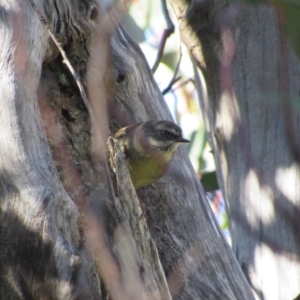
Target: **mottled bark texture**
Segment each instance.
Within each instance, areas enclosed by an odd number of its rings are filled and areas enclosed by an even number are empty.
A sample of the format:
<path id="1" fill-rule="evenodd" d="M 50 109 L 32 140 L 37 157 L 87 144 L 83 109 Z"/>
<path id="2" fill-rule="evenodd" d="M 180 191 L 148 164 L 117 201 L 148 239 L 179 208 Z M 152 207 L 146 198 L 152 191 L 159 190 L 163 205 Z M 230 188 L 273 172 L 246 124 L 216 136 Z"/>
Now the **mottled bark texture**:
<path id="1" fill-rule="evenodd" d="M 100 287 L 94 267 L 83 241 L 79 226 L 80 218 L 78 208 L 63 187 L 50 152 L 40 117 L 37 94 L 41 75 L 43 62 L 51 61 L 58 56 L 57 50 L 50 46 L 49 36 L 28 1 L 7 1 L 3 0 L 0 9 L 0 34 L 1 38 L 0 63 L 0 103 L 1 108 L 0 127 L 0 193 L 1 197 L 0 220 L 0 299 L 69 299 L 73 298 L 90 299 L 100 297 Z M 63 12 L 66 8 L 59 5 L 55 6 L 53 2 L 37 2 L 38 7 L 49 21 L 52 31 L 57 25 L 65 34 L 61 40 L 65 42 L 72 35 L 78 36 L 80 30 L 87 31 L 87 24 L 78 24 L 77 31 L 70 26 L 66 32 L 66 23 L 61 21 L 58 12 Z M 73 18 L 78 9 L 69 12 L 68 18 Z"/>
<path id="2" fill-rule="evenodd" d="M 224 7 L 224 1 L 171 1 L 179 18 L 182 37 L 189 48 L 197 66 L 196 75 L 201 103 L 210 141 L 215 157 L 219 181 L 227 201 L 234 252 L 255 294 L 258 299 L 294 299 L 300 293 L 300 273 L 299 204 L 300 197 L 299 186 L 299 89 L 300 63 L 280 29 L 275 10 L 266 6 L 249 7 L 231 6 Z"/>
<path id="3" fill-rule="evenodd" d="M 223 236 L 206 201 L 203 190 L 187 156 L 185 149 L 180 148 L 175 156 L 169 172 L 158 182 L 148 187 L 142 188 L 137 193 L 145 206 L 147 221 L 152 237 L 156 244 L 162 265 L 166 274 L 172 298 L 180 299 L 253 299 L 252 295 L 226 241 Z M 110 106 L 112 108 L 109 115 L 113 118 L 111 124 L 119 123 L 126 125 L 139 121 L 162 119 L 171 120 L 170 113 L 154 80 L 140 50 L 127 36 L 123 31 L 118 31 L 112 42 L 114 69 L 116 78 L 123 78 L 122 83 L 117 83 L 112 94 Z"/>
<path id="4" fill-rule="evenodd" d="M 106 141 L 110 130 L 114 131 L 122 126 L 150 119 L 171 119 L 168 109 L 140 50 L 121 28 L 117 28 L 112 16 L 118 19 L 121 13 L 112 9 L 110 15 L 94 1 L 9 1 L 3 0 L 0 9 L 0 123 L 0 299 L 170 299 L 170 296 L 177 299 L 253 299 L 249 288 L 231 251 L 219 230 L 199 182 L 183 148 L 179 148 L 169 173 L 160 181 L 138 191 L 138 202 L 119 154 L 112 155 L 116 175 L 109 171 Z M 84 84 L 90 100 L 88 110 L 81 97 L 76 82 L 63 62 L 57 47 L 49 37 L 49 33 L 41 21 L 42 15 L 51 31 L 55 35 Z"/>

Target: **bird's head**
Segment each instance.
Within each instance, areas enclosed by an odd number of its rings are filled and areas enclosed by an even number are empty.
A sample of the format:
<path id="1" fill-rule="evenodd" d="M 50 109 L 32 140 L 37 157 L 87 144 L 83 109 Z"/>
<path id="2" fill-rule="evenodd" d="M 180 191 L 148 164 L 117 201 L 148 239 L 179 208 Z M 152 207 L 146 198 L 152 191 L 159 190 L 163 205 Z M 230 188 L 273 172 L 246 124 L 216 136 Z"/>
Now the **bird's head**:
<path id="1" fill-rule="evenodd" d="M 149 121 L 145 122 L 143 128 L 145 136 L 151 147 L 156 150 L 162 152 L 174 152 L 177 147 L 180 143 L 189 143 L 190 141 L 182 137 L 182 131 L 180 127 L 172 122 L 166 121 Z"/>

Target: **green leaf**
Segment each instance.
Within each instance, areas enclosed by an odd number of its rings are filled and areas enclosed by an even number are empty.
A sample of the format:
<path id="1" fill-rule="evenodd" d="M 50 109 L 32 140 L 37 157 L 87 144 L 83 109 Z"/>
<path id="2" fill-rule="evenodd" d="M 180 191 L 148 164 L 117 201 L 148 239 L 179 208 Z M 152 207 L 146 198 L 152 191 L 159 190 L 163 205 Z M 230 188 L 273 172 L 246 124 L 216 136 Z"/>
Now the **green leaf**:
<path id="1" fill-rule="evenodd" d="M 221 223 L 221 228 L 222 230 L 229 229 L 229 222 L 227 214 L 224 212 L 224 216 L 223 214 L 224 220 L 222 224 Z"/>
<path id="2" fill-rule="evenodd" d="M 278 6 L 281 12 L 283 13 L 285 26 L 285 30 L 298 56 L 300 56 L 300 2 L 295 0 L 283 0 L 279 1 L 275 1 L 279 4 Z"/>
<path id="3" fill-rule="evenodd" d="M 201 178 L 201 182 L 203 187 L 206 192 L 218 190 L 219 189 L 219 185 L 217 180 L 216 171 L 213 172 L 205 173 L 204 173 Z"/>

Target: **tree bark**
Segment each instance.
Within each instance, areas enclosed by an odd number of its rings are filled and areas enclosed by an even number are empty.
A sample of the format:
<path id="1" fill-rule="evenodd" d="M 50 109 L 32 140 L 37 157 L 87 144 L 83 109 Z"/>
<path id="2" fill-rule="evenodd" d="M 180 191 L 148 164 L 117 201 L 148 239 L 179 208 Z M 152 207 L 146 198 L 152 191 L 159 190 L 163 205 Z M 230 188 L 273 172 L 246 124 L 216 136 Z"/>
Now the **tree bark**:
<path id="1" fill-rule="evenodd" d="M 43 60 L 50 59 L 53 54 L 49 46 L 49 36 L 29 3 L 25 1 L 2 1 L 0 16 L 0 34 L 1 38 L 0 69 L 1 142 L 0 153 L 1 211 L 0 244 L 1 251 L 0 260 L 0 299 L 70 299 L 75 297 L 83 299 L 99 298 L 101 294 L 96 271 L 85 246 L 78 226 L 80 219 L 78 209 L 62 185 L 52 159 L 40 117 L 37 95 Z M 37 4 L 41 11 L 48 11 L 53 22 L 58 20 L 53 3 L 41 2 Z M 63 11 L 58 4 L 58 10 Z"/>
<path id="2" fill-rule="evenodd" d="M 294 299 L 300 292 L 300 266 L 299 255 L 300 251 L 299 226 L 299 166 L 294 155 L 293 145 L 299 154 L 299 110 L 291 102 L 294 97 L 299 95 L 300 62 L 278 28 L 278 21 L 274 10 L 269 7 L 259 7 L 243 11 L 239 17 L 236 30 L 240 32 L 237 41 L 238 45 L 234 67 L 233 78 L 240 114 L 241 126 L 238 135 L 233 134 L 231 142 L 224 147 L 224 152 L 228 153 L 228 165 L 232 165 L 233 161 L 238 162 L 236 167 L 239 172 L 233 171 L 228 182 L 227 195 L 230 200 L 229 211 L 234 217 L 231 225 L 234 242 L 234 250 L 244 271 L 251 280 L 252 285 L 261 299 Z M 238 226 L 241 218 L 247 221 L 245 226 Z M 239 149 L 234 158 L 231 153 L 234 149 Z M 241 133 L 247 141 L 241 143 Z M 244 178 L 236 185 L 238 178 Z"/>
<path id="3" fill-rule="evenodd" d="M 230 248 L 220 232 L 195 173 L 183 148 L 178 150 L 170 171 L 162 180 L 137 192 L 145 208 L 148 227 L 133 214 L 142 211 L 132 189 L 121 189 L 124 179 L 113 182 L 114 175 L 108 169 L 106 140 L 109 132 L 129 124 L 150 119 L 171 119 L 170 114 L 140 50 L 119 27 L 111 34 L 116 25 L 109 14 L 95 2 L 87 1 L 37 2 L 32 6 L 32 1 L 4 1 L 0 13 L 1 22 L 0 33 L 2 44 L 0 52 L 1 157 L 0 248 L 0 294 L 2 299 L 103 299 L 107 297 L 115 299 L 140 299 L 141 294 L 156 299 L 202 299 L 254 299 Z M 49 31 L 53 32 L 82 81 L 89 97 L 89 103 L 84 104 L 75 81 L 63 63 L 57 47 L 49 37 Z M 132 196 L 132 203 L 119 201 Z M 136 288 L 131 285 L 135 279 L 140 283 Z M 118 19 L 119 13 L 112 9 L 112 14 Z"/>
<path id="4" fill-rule="evenodd" d="M 170 170 L 161 180 L 151 186 L 138 190 L 138 194 L 146 207 L 147 222 L 152 236 L 156 244 L 167 279 L 172 297 L 178 299 L 252 299 L 253 297 L 240 270 L 237 266 L 231 251 L 220 230 L 208 205 L 202 188 L 184 150 L 180 148 L 175 157 Z M 117 31 L 116 38 L 112 40 L 114 69 L 116 70 L 117 77 L 121 74 L 125 75 L 126 80 L 117 85 L 112 97 L 112 107 L 111 116 L 117 118 L 116 122 L 125 125 L 140 121 L 145 121 L 151 119 L 171 119 L 170 113 L 155 83 L 141 52 L 123 31 Z M 138 68 L 132 68 L 135 64 Z"/>
<path id="5" fill-rule="evenodd" d="M 289 46 L 280 29 L 274 8 L 264 6 L 240 8 L 236 6 L 224 7 L 224 1 L 171 1 L 178 16 L 186 16 L 180 20 L 182 36 L 190 50 L 197 66 L 196 77 L 200 94 L 200 100 L 211 144 L 215 157 L 219 181 L 226 199 L 234 251 L 244 273 L 252 287 L 258 299 L 294 299 L 299 293 L 300 285 L 299 246 L 299 222 L 297 218 L 299 211 L 299 133 L 299 115 L 296 102 L 291 100 L 298 100 L 300 67 L 299 60 Z M 207 94 L 205 94 L 205 85 L 201 78 L 202 74 L 207 85 Z"/>

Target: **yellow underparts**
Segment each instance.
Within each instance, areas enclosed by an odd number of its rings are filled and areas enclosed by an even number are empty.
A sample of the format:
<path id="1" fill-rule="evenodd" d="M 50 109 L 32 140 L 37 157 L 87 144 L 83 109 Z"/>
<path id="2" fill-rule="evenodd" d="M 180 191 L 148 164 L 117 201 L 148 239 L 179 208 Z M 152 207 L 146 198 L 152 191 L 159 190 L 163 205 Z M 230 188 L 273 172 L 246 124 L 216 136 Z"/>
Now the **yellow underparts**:
<path id="1" fill-rule="evenodd" d="M 158 152 L 154 155 L 149 157 L 144 157 L 134 160 L 134 163 L 129 157 L 129 162 L 128 162 L 130 174 L 133 184 L 136 189 L 140 187 L 148 185 L 156 181 L 162 177 L 166 172 L 168 168 L 174 152 L 169 151 L 162 154 Z"/>

